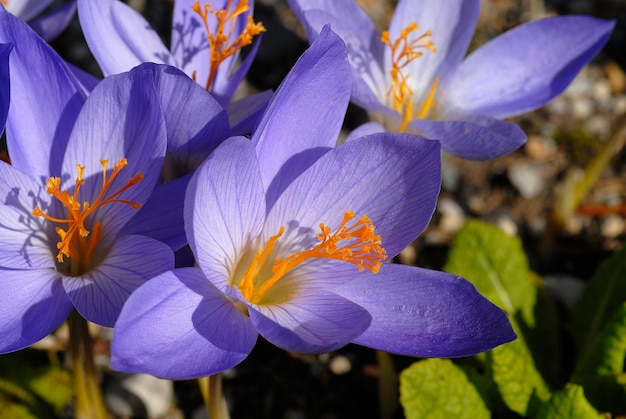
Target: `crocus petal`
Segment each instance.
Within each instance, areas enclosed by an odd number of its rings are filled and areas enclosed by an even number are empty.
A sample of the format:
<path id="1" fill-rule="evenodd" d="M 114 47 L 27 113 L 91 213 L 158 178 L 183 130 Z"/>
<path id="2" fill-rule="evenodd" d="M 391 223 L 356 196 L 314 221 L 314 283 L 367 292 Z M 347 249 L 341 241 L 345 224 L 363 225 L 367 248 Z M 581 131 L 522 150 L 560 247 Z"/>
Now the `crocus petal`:
<path id="1" fill-rule="evenodd" d="M 184 208 L 186 234 L 199 265 L 209 278 L 221 278 L 213 284 L 225 293 L 228 286 L 227 278 L 250 240 L 260 234 L 265 215 L 265 196 L 254 148 L 246 137 L 233 137 L 221 144 L 197 170 L 189 184 L 186 194 Z"/>
<path id="2" fill-rule="evenodd" d="M 4 131 L 10 102 L 10 90 L 9 67 L 9 56 L 13 48 L 13 44 L 0 44 L 0 126 Z"/>
<path id="3" fill-rule="evenodd" d="M 321 353 L 331 351 L 344 346 L 363 332 L 368 326 L 371 319 L 366 310 L 344 298 L 332 293 L 320 291 L 316 292 L 299 293 L 287 302 L 279 305 L 249 305 L 249 311 L 250 317 L 256 328 L 262 336 L 275 345 L 289 351 L 299 353 Z"/>
<path id="4" fill-rule="evenodd" d="M 300 58 L 283 82 L 270 102 L 252 137 L 252 141 L 256 146 L 263 182 L 268 191 L 268 207 L 294 178 L 336 143 L 346 111 L 350 93 L 350 68 L 346 60 L 345 46 L 339 37 L 326 27 L 310 47 Z"/>
<path id="5" fill-rule="evenodd" d="M 129 179 L 140 171 L 144 178 L 139 184 L 124 191 L 120 198 L 141 204 L 147 201 L 159 177 L 166 149 L 166 129 L 160 103 L 160 98 L 155 88 L 150 65 L 144 64 L 127 73 L 106 77 L 92 92 L 78 118 L 71 136 L 63 163 L 63 174 L 72 188 L 76 174 L 76 165 L 80 164 L 85 167 L 84 172 L 85 184 L 80 188 L 79 201 L 92 202 L 102 189 L 102 169 L 101 160 L 108 160 L 108 171 L 121 158 L 127 158 L 128 164 L 113 181 L 109 193 L 117 191 L 127 184 Z M 103 206 L 94 213 L 92 222 L 102 221 L 104 234 L 113 237 L 136 212 L 130 205 L 114 204 Z"/>
<path id="6" fill-rule="evenodd" d="M 33 19 L 35 17 L 51 4 L 53 0 L 16 0 L 7 2 L 6 8 L 9 12 L 23 20 L 26 21 Z"/>
<path id="7" fill-rule="evenodd" d="M 364 215 L 370 218 L 381 238 L 388 257 L 393 257 L 413 241 L 425 227 L 433 214 L 441 183 L 440 160 L 440 146 L 438 142 L 407 134 L 382 133 L 368 136 L 344 144 L 328 152 L 304 173 L 296 179 L 280 197 L 268 215 L 265 231 L 275 234 L 281 226 L 291 226 L 311 229 L 317 235 L 320 221 L 334 229 L 339 226 L 345 211 L 353 211 L 357 217 Z M 292 228 L 285 233 L 285 239 L 297 229 Z M 351 270 L 357 269 L 350 265 Z"/>
<path id="8" fill-rule="evenodd" d="M 361 137 L 368 135 L 385 132 L 385 130 L 383 126 L 376 122 L 369 122 L 362 124 L 350 132 L 346 138 L 344 142 L 348 142 Z"/>
<path id="9" fill-rule="evenodd" d="M 70 63 L 66 63 L 75 77 L 75 78 L 82 88 L 86 96 L 91 93 L 100 80 L 94 76 L 79 68 Z"/>
<path id="10" fill-rule="evenodd" d="M 248 317 L 234 307 L 233 303 L 223 294 L 213 287 L 198 268 L 185 268 L 167 272 L 151 280 L 134 292 L 126 303 L 117 321 L 111 346 L 112 352 L 111 365 L 113 369 L 129 372 L 142 372 L 170 379 L 186 379 L 211 375 L 237 365 L 250 353 L 256 341 L 257 333 Z"/>
<path id="11" fill-rule="evenodd" d="M 480 0 L 447 0 L 433 1 L 411 0 L 400 0 L 392 17 L 389 30 L 391 41 L 398 39 L 400 32 L 412 23 L 417 23 L 419 27 L 418 31 L 412 36 L 417 37 L 428 30 L 432 31 L 432 40 L 436 49 L 435 53 L 427 51 L 420 57 L 410 62 L 402 71 L 409 76 L 408 83 L 415 93 L 418 104 L 427 96 L 436 76 L 441 84 L 445 85 L 448 77 L 459 65 L 468 47 L 475 27 L 479 12 Z M 391 55 L 388 49 L 385 67 L 387 71 L 391 70 Z"/>
<path id="12" fill-rule="evenodd" d="M 0 353 L 12 352 L 28 346 L 40 340 L 53 331 L 67 318 L 73 307 L 61 285 L 60 276 L 54 269 L 36 269 L 32 270 L 3 270 L 0 291 L 5 297 L 0 300 L 0 333 L 2 337 L 0 341 Z"/>
<path id="13" fill-rule="evenodd" d="M 270 90 L 246 96 L 234 102 L 230 103 L 227 107 L 227 112 L 231 129 L 231 135 L 250 135 L 256 125 L 259 118 L 265 110 L 267 105 L 274 93 Z"/>
<path id="14" fill-rule="evenodd" d="M 350 3 L 349 10 L 342 11 L 325 9 L 321 10 L 305 10 L 303 14 L 309 40 L 314 40 L 324 25 L 328 25 L 346 44 L 353 75 L 353 81 L 352 93 L 355 103 L 369 102 L 368 98 L 374 97 L 377 103 L 384 99 L 388 89 L 383 57 L 384 53 L 383 45 L 380 40 L 381 36 L 368 18 L 356 19 L 360 21 L 367 19 L 368 23 L 356 25 L 350 13 L 365 14 L 354 1 L 340 1 L 342 6 L 346 3 Z M 349 20 L 345 16 L 351 16 Z"/>
<path id="15" fill-rule="evenodd" d="M 32 216 L 33 209 L 38 206 L 43 209 L 49 208 L 50 200 L 42 185 L 16 168 L 0 161 L 0 224 L 0 266 L 4 268 L 17 269 L 54 268 L 54 260 L 46 232 L 56 234 L 42 218 Z"/>
<path id="16" fill-rule="evenodd" d="M 109 252 L 97 267 L 78 277 L 63 277 L 63 285 L 71 301 L 82 316 L 88 320 L 107 327 L 113 327 L 125 301 L 132 292 L 148 280 L 174 267 L 174 258 L 171 249 L 162 243 L 147 237 L 133 235 L 120 237 L 113 244 Z"/>
<path id="17" fill-rule="evenodd" d="M 50 41 L 57 37 L 62 32 L 63 32 L 73 19 L 77 6 L 76 0 L 74 0 L 56 9 L 52 12 L 33 21 L 29 22 L 30 26 L 46 41 Z"/>
<path id="18" fill-rule="evenodd" d="M 463 62 L 446 91 L 446 99 L 449 103 L 441 106 L 460 110 L 466 114 L 488 115 L 497 118 L 503 118 L 516 115 L 538 108 L 563 91 L 579 71 L 601 48 L 607 41 L 616 22 L 581 16 L 563 16 L 543 19 L 525 24 L 515 28 L 498 37 L 476 50 Z"/>
<path id="19" fill-rule="evenodd" d="M 153 81 L 161 101 L 161 106 L 167 130 L 167 152 L 177 156 L 186 156 L 196 161 L 194 168 L 198 166 L 210 153 L 216 146 L 229 136 L 229 121 L 225 110 L 216 100 L 201 87 L 190 79 L 181 71 L 171 66 L 148 64 L 144 64 L 146 73 L 142 77 L 150 77 Z"/>
<path id="20" fill-rule="evenodd" d="M 410 129 L 420 133 L 426 137 L 439 140 L 444 150 L 459 157 L 471 160 L 487 160 L 505 155 L 515 150 L 525 144 L 527 136 L 518 125 L 488 117 L 477 116 L 473 117 L 467 117 L 463 120 L 455 121 L 413 120 L 410 125 Z"/>
<path id="21" fill-rule="evenodd" d="M 168 64 L 174 64 L 168 49 L 164 46 L 158 35 L 140 14 L 119 0 L 78 0 L 78 16 L 88 45 L 105 76 L 127 71 L 144 62 L 152 62 Z"/>
<path id="22" fill-rule="evenodd" d="M 366 309 L 372 316 L 372 321 L 368 329 L 353 341 L 358 344 L 397 354 L 424 357 L 463 357 L 485 351 L 512 340 L 516 337 L 504 312 L 479 294 L 467 280 L 450 274 L 413 267 L 392 264 L 383 266 L 379 274 L 364 273 L 334 291 Z"/>
<path id="23" fill-rule="evenodd" d="M 262 40 L 263 34 L 259 34 L 252 45 L 245 58 L 240 64 L 238 68 L 232 74 L 222 71 L 218 71 L 215 81 L 210 90 L 211 94 L 217 99 L 220 104 L 226 106 L 230 103 L 234 93 L 246 76 L 256 56 Z M 220 64 L 220 67 L 225 64 L 224 63 Z"/>
<path id="24" fill-rule="evenodd" d="M 192 175 L 188 175 L 163 184 L 156 186 L 150 198 L 127 224 L 124 228 L 124 234 L 138 234 L 154 238 L 167 244 L 175 251 L 181 249 L 187 242 L 184 229 L 183 214 L 183 207 L 186 188 Z"/>
<path id="25" fill-rule="evenodd" d="M 16 167 L 29 174 L 35 179 L 47 179 L 51 173 L 59 173 L 63 154 L 75 119 L 85 99 L 84 91 L 64 61 L 38 36 L 22 21 L 0 7 L 0 43 L 12 43 L 14 48 L 9 57 L 11 99 L 7 122 L 7 144 L 12 163 Z M 32 145 L 36 140 L 36 148 Z"/>

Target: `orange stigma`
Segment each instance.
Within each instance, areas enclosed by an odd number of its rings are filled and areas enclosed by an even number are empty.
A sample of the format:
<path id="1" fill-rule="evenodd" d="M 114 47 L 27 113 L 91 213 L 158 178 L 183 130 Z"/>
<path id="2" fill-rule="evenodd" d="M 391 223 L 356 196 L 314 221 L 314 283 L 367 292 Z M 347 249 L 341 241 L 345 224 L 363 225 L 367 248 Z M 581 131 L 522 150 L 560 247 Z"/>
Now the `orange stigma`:
<path id="1" fill-rule="evenodd" d="M 204 90 L 209 91 L 212 86 L 214 80 L 219 66 L 224 60 L 231 56 L 244 47 L 252 43 L 254 36 L 266 31 L 262 23 L 255 23 L 252 16 L 248 16 L 247 23 L 244 29 L 238 34 L 234 34 L 235 22 L 238 16 L 250 10 L 248 0 L 242 0 L 235 5 L 234 9 L 230 12 L 232 0 L 228 0 L 224 9 L 210 10 L 211 7 L 209 3 L 204 3 L 204 7 L 201 6 L 199 1 L 195 1 L 191 9 L 200 16 L 204 25 L 207 37 L 209 48 L 210 70 Z M 210 13 L 217 21 L 217 26 L 214 34 L 210 31 L 208 21 Z M 195 70 L 192 75 L 193 81 L 197 80 Z M 227 31 L 226 26 L 230 21 L 230 26 Z"/>
<path id="2" fill-rule="evenodd" d="M 391 69 L 389 73 L 392 79 L 391 85 L 386 94 L 387 98 L 391 100 L 391 107 L 403 116 L 403 120 L 399 130 L 400 132 L 404 132 L 407 125 L 414 116 L 413 109 L 413 91 L 409 86 L 407 82 L 409 77 L 403 70 L 407 65 L 424 54 L 423 50 L 427 50 L 433 53 L 437 53 L 433 42 L 430 38 L 433 33 L 429 30 L 409 41 L 409 36 L 420 28 L 417 23 L 410 23 L 407 27 L 400 31 L 399 37 L 395 40 L 391 41 L 389 31 L 383 31 L 381 38 L 382 43 L 391 49 Z M 421 108 L 415 115 L 419 118 L 425 118 L 434 103 L 434 98 L 439 78 L 436 77 L 425 101 Z"/>
<path id="3" fill-rule="evenodd" d="M 62 241 L 57 243 L 58 252 L 57 259 L 60 264 L 64 261 L 64 257 L 68 257 L 76 261 L 90 260 L 101 235 L 101 222 L 96 222 L 91 233 L 85 226 L 85 222 L 88 216 L 102 206 L 113 203 L 120 203 L 129 205 L 136 210 L 142 206 L 138 203 L 118 198 L 121 193 L 143 180 L 143 176 L 140 171 L 126 183 L 123 187 L 107 196 L 105 196 L 120 171 L 128 164 L 126 158 L 120 158 L 114 166 L 111 176 L 107 177 L 106 167 L 109 160 L 100 160 L 103 172 L 102 189 L 92 203 L 87 202 L 79 203 L 78 196 L 81 186 L 85 183 L 83 176 L 85 167 L 77 164 L 77 176 L 73 193 L 60 190 L 61 179 L 57 177 L 50 177 L 46 183 L 47 193 L 59 200 L 68 210 L 67 219 L 54 218 L 46 214 L 37 206 L 32 210 L 32 215 L 42 217 L 56 223 L 68 223 L 67 231 L 57 226 L 56 231 Z"/>
<path id="4" fill-rule="evenodd" d="M 331 259 L 343 261 L 354 264 L 361 273 L 365 268 L 377 274 L 386 256 L 386 251 L 381 245 L 381 237 L 375 234 L 375 228 L 368 216 L 362 216 L 354 222 L 355 214 L 351 211 L 346 211 L 339 227 L 333 232 L 331 228 L 323 223 L 319 225 L 321 233 L 316 236 L 320 242 L 310 249 L 295 253 L 284 259 L 275 258 L 270 275 L 261 275 L 268 272 L 265 266 L 274 249 L 275 244 L 284 232 L 285 228 L 281 227 L 279 232 L 270 238 L 264 248 L 257 253 L 238 286 L 245 298 L 252 303 L 258 304 L 266 294 L 283 276 L 296 267 L 309 259 Z"/>

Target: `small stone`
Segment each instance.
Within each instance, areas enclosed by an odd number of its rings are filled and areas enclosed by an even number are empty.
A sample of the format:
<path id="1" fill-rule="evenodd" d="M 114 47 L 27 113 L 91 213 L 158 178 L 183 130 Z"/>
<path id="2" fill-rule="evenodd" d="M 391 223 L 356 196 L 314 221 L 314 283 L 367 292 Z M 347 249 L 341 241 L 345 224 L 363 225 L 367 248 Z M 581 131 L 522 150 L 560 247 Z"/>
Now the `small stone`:
<path id="1" fill-rule="evenodd" d="M 329 365 L 329 369 L 336 375 L 343 375 L 351 371 L 352 365 L 350 361 L 346 356 L 340 355 L 335 355 L 330 361 Z"/>
<path id="2" fill-rule="evenodd" d="M 546 139 L 541 136 L 535 135 L 530 135 L 524 149 L 524 150 L 528 156 L 534 160 L 539 161 L 544 161 L 548 160 L 553 157 L 553 156 L 556 151 L 556 146 L 554 141 Z"/>
<path id="3" fill-rule="evenodd" d="M 451 234 L 455 233 L 464 225 L 466 218 L 463 209 L 454 200 L 447 198 L 440 198 L 437 204 L 437 210 L 441 215 L 440 228 L 445 232 Z"/>
<path id="4" fill-rule="evenodd" d="M 626 223 L 622 216 L 614 215 L 606 216 L 601 225 L 601 231 L 603 236 L 611 239 L 616 238 L 625 232 Z"/>
<path id="5" fill-rule="evenodd" d="M 572 101 L 572 113 L 576 118 L 581 119 L 585 119 L 592 115 L 594 111 L 593 101 L 586 97 L 579 97 Z"/>
<path id="6" fill-rule="evenodd" d="M 508 178 L 524 198 L 529 199 L 536 197 L 544 190 L 544 181 L 541 170 L 539 168 L 536 164 L 522 163 L 513 164 L 508 170 Z"/>
<path id="7" fill-rule="evenodd" d="M 170 408 L 173 396 L 173 383 L 169 380 L 162 379 L 146 374 L 127 374 L 117 373 L 109 383 L 105 386 L 104 393 L 104 398 L 107 406 L 113 415 L 124 417 L 141 417 L 156 418 L 164 416 Z"/>

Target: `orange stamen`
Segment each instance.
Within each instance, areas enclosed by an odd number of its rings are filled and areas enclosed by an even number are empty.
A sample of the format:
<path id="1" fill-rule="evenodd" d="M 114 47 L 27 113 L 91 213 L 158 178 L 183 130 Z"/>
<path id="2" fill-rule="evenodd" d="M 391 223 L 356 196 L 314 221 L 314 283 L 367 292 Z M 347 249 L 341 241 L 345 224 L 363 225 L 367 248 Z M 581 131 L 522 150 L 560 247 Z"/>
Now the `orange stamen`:
<path id="1" fill-rule="evenodd" d="M 234 38 L 235 21 L 238 16 L 250 10 L 248 0 L 242 0 L 235 5 L 234 9 L 230 11 L 232 0 L 228 0 L 225 9 L 210 10 L 211 7 L 209 3 L 204 3 L 204 7 L 201 6 L 199 1 L 195 1 L 191 9 L 200 16 L 204 25 L 207 37 L 209 48 L 210 69 L 205 88 L 206 92 L 210 90 L 216 75 L 219 65 L 226 59 L 231 56 L 244 47 L 252 43 L 254 36 L 266 31 L 262 23 L 255 23 L 252 16 L 248 16 L 246 27 Z M 213 15 L 217 22 L 217 26 L 215 32 L 211 33 L 208 21 L 209 13 Z M 196 72 L 192 72 L 192 78 L 196 81 Z M 230 21 L 230 26 L 227 33 L 226 26 Z"/>
<path id="2" fill-rule="evenodd" d="M 4 6 L 4 7 L 8 6 L 9 2 L 9 0 L 0 0 L 0 4 Z"/>
<path id="3" fill-rule="evenodd" d="M 403 119 L 399 131 L 404 132 L 407 125 L 413 117 L 413 91 L 407 83 L 409 76 L 402 70 L 413 61 L 424 54 L 423 50 L 427 50 L 436 54 L 434 43 L 430 38 L 432 35 L 432 31 L 428 30 L 416 38 L 409 40 L 411 34 L 419 29 L 418 23 L 410 23 L 407 27 L 400 31 L 399 37 L 391 42 L 389 31 L 382 32 L 381 40 L 383 44 L 391 48 L 391 68 L 389 72 L 392 79 L 391 85 L 386 94 L 391 103 L 391 107 L 402 115 Z M 430 90 L 429 95 L 417 115 L 420 118 L 425 117 L 434 103 L 434 97 L 439 78 L 436 78 Z"/>
<path id="4" fill-rule="evenodd" d="M 353 211 L 346 211 L 339 227 L 333 233 L 331 228 L 324 224 L 320 224 L 321 233 L 316 236 L 320 242 L 310 249 L 298 252 L 284 259 L 275 259 L 271 276 L 263 281 L 256 287 L 258 280 L 266 262 L 273 251 L 276 242 L 282 235 L 285 229 L 281 227 L 280 231 L 269 239 L 267 244 L 255 257 L 239 286 L 245 298 L 252 303 L 259 303 L 263 297 L 283 276 L 296 267 L 309 259 L 331 259 L 343 261 L 354 264 L 362 272 L 365 268 L 377 274 L 386 256 L 386 251 L 381 245 L 381 237 L 375 234 L 375 228 L 370 219 L 364 215 L 348 227 L 348 223 L 355 218 Z M 338 246 L 340 242 L 345 242 L 342 246 Z"/>
<path id="5" fill-rule="evenodd" d="M 103 172 L 102 189 L 92 203 L 85 201 L 81 204 L 78 200 L 78 195 L 81 187 L 85 182 L 83 176 L 85 167 L 77 164 L 77 177 L 72 195 L 67 191 L 60 191 L 61 179 L 57 177 L 50 177 L 46 183 L 47 192 L 61 202 L 68 210 L 67 219 L 63 219 L 52 217 L 44 213 L 37 205 L 32 212 L 32 216 L 39 216 L 56 223 L 68 223 L 67 231 L 57 226 L 56 231 L 61 240 L 56 244 L 59 251 L 57 255 L 58 262 L 62 263 L 65 257 L 69 257 L 75 261 L 90 260 L 101 235 L 101 223 L 97 222 L 93 227 L 89 241 L 86 241 L 91 232 L 85 227 L 85 220 L 97 209 L 105 205 L 113 203 L 120 203 L 128 205 L 136 210 L 140 209 L 141 204 L 131 201 L 116 198 L 122 193 L 143 180 L 143 176 L 140 171 L 121 188 L 105 197 L 113 182 L 119 173 L 128 163 L 125 158 L 120 158 L 115 165 L 111 174 L 108 179 L 106 168 L 108 160 L 100 160 Z"/>

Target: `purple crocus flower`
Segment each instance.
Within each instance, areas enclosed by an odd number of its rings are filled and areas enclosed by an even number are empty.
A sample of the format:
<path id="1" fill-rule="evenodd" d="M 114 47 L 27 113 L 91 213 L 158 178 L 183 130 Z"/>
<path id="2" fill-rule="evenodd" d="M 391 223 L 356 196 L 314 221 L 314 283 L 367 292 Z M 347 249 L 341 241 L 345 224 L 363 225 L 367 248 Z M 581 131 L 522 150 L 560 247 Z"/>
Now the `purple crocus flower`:
<path id="1" fill-rule="evenodd" d="M 551 17 L 524 24 L 498 37 L 465 56 L 478 18 L 480 0 L 445 0 L 441 1 L 399 0 L 388 30 L 381 35 L 365 12 L 352 0 L 288 0 L 289 5 L 304 25 L 310 39 L 314 39 L 324 24 L 331 24 L 332 29 L 346 42 L 353 75 L 352 101 L 371 113 L 374 120 L 381 121 L 387 130 L 411 132 L 441 141 L 444 150 L 463 158 L 482 160 L 504 155 L 525 144 L 526 136 L 518 126 L 500 120 L 538 108 L 562 92 L 578 72 L 606 44 L 615 22 L 582 16 Z"/>
<path id="2" fill-rule="evenodd" d="M 259 44 L 255 43 L 246 59 L 236 68 L 240 48 L 252 43 L 253 38 L 265 30 L 261 23 L 254 23 L 252 19 L 252 7 L 247 0 L 221 0 L 204 3 L 194 0 L 175 0 L 171 38 L 171 49 L 168 49 L 143 17 L 133 9 L 118 0 L 78 0 L 78 12 L 85 37 L 105 76 L 126 71 L 143 62 L 151 62 L 168 64 L 179 68 L 199 83 L 225 106 L 229 103 L 236 89 L 249 69 Z"/>
<path id="3" fill-rule="evenodd" d="M 68 26 L 72 19 L 76 10 L 76 0 L 73 0 L 49 13 L 44 15 L 40 15 L 54 0 L 1 0 L 0 3 L 10 12 L 20 18 L 28 22 L 33 29 L 44 39 L 49 41 L 55 38 Z"/>
<path id="4" fill-rule="evenodd" d="M 440 144 L 407 134 L 378 133 L 334 147 L 350 95 L 350 71 L 344 43 L 326 27 L 286 78 L 269 105 L 251 139 L 235 136 L 222 143 L 196 171 L 186 192 L 184 225 L 199 268 L 181 268 L 162 274 L 143 285 L 128 299 L 116 324 L 112 345 L 112 368 L 132 372 L 144 371 L 161 377 L 188 378 L 209 375 L 231 367 L 242 361 L 253 348 L 258 334 L 285 350 L 303 353 L 317 353 L 333 350 L 352 342 L 392 352 L 417 356 L 450 357 L 470 355 L 516 338 L 504 312 L 482 297 L 465 279 L 444 273 L 386 263 L 420 234 L 433 213 L 440 185 Z"/>
<path id="5" fill-rule="evenodd" d="M 148 279 L 173 267 L 173 256 L 170 248 L 157 240 L 127 232 L 137 209 L 147 202 L 159 177 L 166 149 L 165 125 L 150 66 L 144 65 L 131 72 L 112 77 L 101 82 L 86 99 L 82 85 L 61 58 L 22 21 L 0 9 L 0 43 L 8 46 L 11 98 L 6 127 L 7 142 L 11 165 L 0 161 L 0 269 L 2 276 L 0 291 L 7 296 L 0 303 L 0 352 L 14 351 L 34 343 L 58 327 L 74 308 L 86 319 L 105 326 L 113 326 L 124 302 L 130 293 Z"/>

